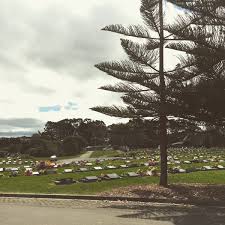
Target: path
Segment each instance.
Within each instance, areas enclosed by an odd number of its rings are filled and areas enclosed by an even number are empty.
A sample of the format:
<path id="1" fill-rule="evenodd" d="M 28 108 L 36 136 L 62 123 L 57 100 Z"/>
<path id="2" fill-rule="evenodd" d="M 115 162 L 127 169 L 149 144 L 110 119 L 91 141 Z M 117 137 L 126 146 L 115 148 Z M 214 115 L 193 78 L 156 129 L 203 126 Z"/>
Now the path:
<path id="1" fill-rule="evenodd" d="M 80 161 L 85 160 L 91 161 L 95 161 L 100 158 L 90 158 L 93 152 L 94 151 L 88 151 L 78 157 L 76 157 L 68 159 L 58 160 L 57 163 L 59 164 L 68 163 Z M 101 157 L 101 159 L 110 159 L 108 160 L 118 159 L 118 157 Z"/>
<path id="2" fill-rule="evenodd" d="M 58 160 L 57 162 L 60 164 L 66 163 L 70 163 L 74 161 L 89 160 L 91 155 L 93 152 L 94 151 L 88 151 L 78 157 L 76 157 L 68 159 Z"/>
<path id="3" fill-rule="evenodd" d="M 138 225 L 208 225 L 225 225 L 225 209 L 218 207 L 198 207 L 179 205 L 140 203 L 114 202 L 90 201 L 66 200 L 38 199 L 32 199 L 0 198 L 0 224 L 5 225 Z"/>
<path id="4" fill-rule="evenodd" d="M 90 158 L 93 152 L 94 151 L 88 151 L 86 152 L 79 157 L 81 159 L 86 159 Z"/>

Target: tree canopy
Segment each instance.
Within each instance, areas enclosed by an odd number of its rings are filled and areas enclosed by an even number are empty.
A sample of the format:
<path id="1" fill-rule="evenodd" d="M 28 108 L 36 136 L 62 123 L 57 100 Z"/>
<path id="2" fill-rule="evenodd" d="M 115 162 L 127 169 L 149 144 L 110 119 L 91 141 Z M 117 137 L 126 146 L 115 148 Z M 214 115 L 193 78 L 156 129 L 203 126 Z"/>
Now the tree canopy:
<path id="1" fill-rule="evenodd" d="M 161 176 L 160 183 L 167 186 L 167 118 L 173 117 L 194 119 L 193 110 L 189 111 L 185 109 L 184 104 L 178 102 L 182 94 L 182 89 L 195 81 L 207 76 L 211 77 L 221 69 L 221 58 L 224 52 L 220 51 L 220 47 L 223 34 L 216 32 L 217 26 L 221 27 L 223 10 L 220 9 L 225 5 L 221 1 L 203 0 L 197 1 L 179 0 L 141 0 L 141 5 L 140 12 L 145 24 L 144 26 L 136 25 L 125 27 L 121 25 L 113 25 L 107 26 L 102 30 L 118 33 L 128 37 L 127 39 L 121 38 L 121 45 L 128 57 L 128 60 L 108 62 L 101 63 L 95 66 L 101 71 L 122 81 L 114 85 L 108 85 L 101 87 L 101 89 L 114 92 L 122 93 L 122 99 L 126 106 L 102 106 L 92 107 L 93 110 L 112 116 L 127 118 L 150 117 L 159 118 L 159 125 L 161 160 Z M 167 70 L 164 65 L 165 48 L 185 52 L 185 57 L 180 56 L 180 65 L 176 66 L 171 70 Z M 182 14 L 177 15 L 175 23 L 167 23 L 165 11 L 170 3 L 175 5 L 184 10 Z M 207 66 L 203 66 L 203 59 L 206 59 Z M 135 41 L 129 37 L 140 39 Z M 187 108 L 190 106 L 186 104 Z"/>

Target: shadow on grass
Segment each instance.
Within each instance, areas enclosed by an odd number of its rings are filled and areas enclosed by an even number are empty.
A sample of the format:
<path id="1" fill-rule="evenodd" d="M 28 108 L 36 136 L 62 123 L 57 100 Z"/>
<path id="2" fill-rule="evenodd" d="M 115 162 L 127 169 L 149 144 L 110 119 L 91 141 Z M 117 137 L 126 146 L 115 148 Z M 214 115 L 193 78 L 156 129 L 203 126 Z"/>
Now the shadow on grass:
<path id="1" fill-rule="evenodd" d="M 150 205 L 142 206 L 138 205 L 134 203 L 130 205 L 118 205 L 110 206 L 110 208 L 119 209 L 123 212 L 122 210 L 126 210 L 124 215 L 121 212 L 120 218 L 139 219 L 145 219 L 154 222 L 154 221 L 171 223 L 175 225 L 225 225 L 225 208 L 219 207 L 194 207 L 190 206 L 170 205 L 161 205 L 161 204 L 149 206 Z"/>

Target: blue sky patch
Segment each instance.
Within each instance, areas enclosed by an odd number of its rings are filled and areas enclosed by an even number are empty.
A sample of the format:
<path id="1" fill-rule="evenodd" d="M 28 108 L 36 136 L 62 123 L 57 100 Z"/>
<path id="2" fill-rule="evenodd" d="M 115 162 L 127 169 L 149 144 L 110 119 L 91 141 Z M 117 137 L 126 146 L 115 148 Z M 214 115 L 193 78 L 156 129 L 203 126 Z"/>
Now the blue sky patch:
<path id="1" fill-rule="evenodd" d="M 49 106 L 43 107 L 39 107 L 39 112 L 57 112 L 61 111 L 61 106 L 60 105 L 56 105 L 54 106 Z"/>

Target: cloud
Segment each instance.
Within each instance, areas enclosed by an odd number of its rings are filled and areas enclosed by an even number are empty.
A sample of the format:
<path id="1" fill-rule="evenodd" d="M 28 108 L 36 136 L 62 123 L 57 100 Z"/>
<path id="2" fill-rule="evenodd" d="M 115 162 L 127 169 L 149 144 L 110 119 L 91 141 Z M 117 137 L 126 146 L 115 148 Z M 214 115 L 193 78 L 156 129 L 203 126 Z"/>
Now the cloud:
<path id="1" fill-rule="evenodd" d="M 115 82 L 112 78 L 94 68 L 94 64 L 106 61 L 124 59 L 125 55 L 120 45 L 120 35 L 101 31 L 104 26 L 111 24 L 143 24 L 139 11 L 140 1 L 134 0 L 86 0 L 80 1 L 66 0 L 41 0 L 37 1 L 23 0 L 0 0 L 0 25 L 1 29 L 0 42 L 0 70 L 1 90 L 4 94 L 0 101 L 0 105 L 3 110 L 0 111 L 0 118 L 27 118 L 20 124 L 27 124 L 25 128 L 17 129 L 4 123 L 4 127 L 0 127 L 0 131 L 16 132 L 24 129 L 37 130 L 43 126 L 36 121 L 58 121 L 65 118 L 72 118 L 76 117 L 97 119 L 102 120 L 108 124 L 116 122 L 116 118 L 109 117 L 89 110 L 92 107 L 98 105 L 121 105 L 122 103 L 117 94 L 97 90 L 98 87 Z M 76 99 L 76 104 L 70 104 L 67 99 Z M 166 63 L 171 64 L 172 57 L 167 57 Z M 13 122 L 9 119 L 8 123 L 13 124 Z M 29 120 L 35 117 L 34 121 Z"/>
<path id="2" fill-rule="evenodd" d="M 39 107 L 39 112 L 57 112 L 61 111 L 61 107 L 62 108 L 60 105 L 56 105 L 54 106 L 49 106 Z"/>
<path id="3" fill-rule="evenodd" d="M 16 131 L 14 132 L 8 131 L 6 132 L 0 132 L 0 137 L 20 137 L 25 136 L 29 137 L 33 135 L 35 132 L 33 131 Z"/>
<path id="4" fill-rule="evenodd" d="M 43 122 L 40 120 L 32 118 L 11 118 L 7 119 L 0 119 L 0 130 L 2 127 L 6 127 L 21 128 L 38 128 L 42 126 L 43 126 Z"/>
<path id="5" fill-rule="evenodd" d="M 65 110 L 77 110 L 78 108 L 78 104 L 74 102 L 69 101 L 64 107 Z"/>
<path id="6" fill-rule="evenodd" d="M 43 122 L 40 120 L 32 118 L 9 118 L 5 119 L 0 119 L 0 136 L 3 137 L 9 137 L 14 136 L 12 137 L 21 136 L 31 136 L 34 132 L 35 134 L 38 130 L 42 130 L 44 126 L 44 122 Z"/>
<path id="7" fill-rule="evenodd" d="M 32 21 L 33 36 L 29 44 L 34 47 L 27 49 L 25 56 L 28 61 L 34 63 L 39 66 L 44 67 L 67 76 L 71 76 L 77 80 L 86 80 L 97 76 L 99 74 L 94 69 L 93 65 L 98 62 L 104 57 L 115 54 L 120 48 L 115 41 L 113 43 L 112 40 L 113 36 L 105 34 L 99 30 L 111 20 L 111 24 L 113 21 L 113 17 L 121 17 L 118 10 L 111 6 L 111 4 L 106 4 L 100 8 L 94 7 L 85 18 L 78 15 L 75 15 L 71 9 L 64 8 L 56 10 L 54 6 L 46 11 L 42 15 L 42 20 L 36 20 Z M 114 46 L 114 51 L 112 52 L 113 44 Z"/>

